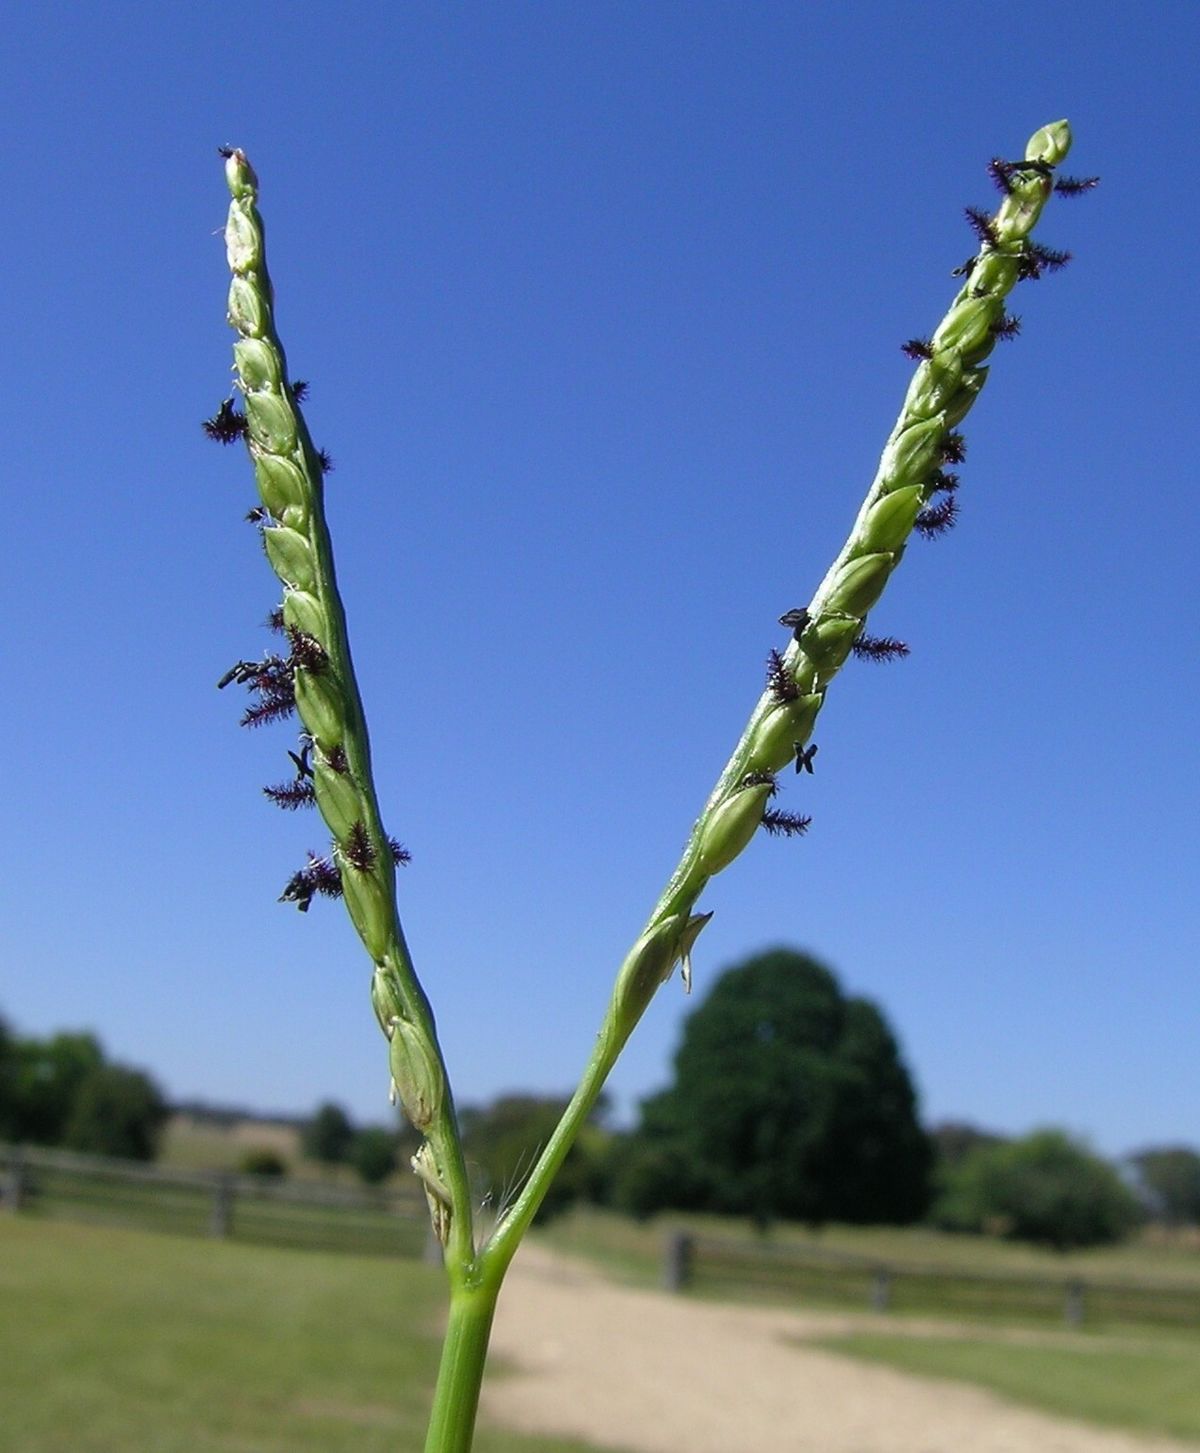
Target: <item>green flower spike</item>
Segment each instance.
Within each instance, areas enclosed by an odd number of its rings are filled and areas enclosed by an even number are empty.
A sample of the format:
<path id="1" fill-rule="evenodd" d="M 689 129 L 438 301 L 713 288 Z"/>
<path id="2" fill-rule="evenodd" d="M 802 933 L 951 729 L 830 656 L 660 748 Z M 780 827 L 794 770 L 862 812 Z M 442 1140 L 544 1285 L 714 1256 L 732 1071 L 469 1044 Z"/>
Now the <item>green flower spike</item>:
<path id="1" fill-rule="evenodd" d="M 323 505 L 323 460 L 313 445 L 288 374 L 285 354 L 274 327 L 274 296 L 267 269 L 262 221 L 257 210 L 258 181 L 243 152 L 224 151 L 231 202 L 225 236 L 231 274 L 227 317 L 239 336 L 234 346 L 235 374 L 245 402 L 246 438 L 265 515 L 263 537 L 268 560 L 283 585 L 282 621 L 308 644 L 303 662 L 294 660 L 293 683 L 297 713 L 313 743 L 312 773 L 316 804 L 334 838 L 332 857 L 348 912 L 374 964 L 372 999 L 388 1042 L 392 1081 L 409 1121 L 429 1139 L 419 1158 L 422 1181 L 439 1189 L 430 1201 L 439 1237 L 453 1240 L 459 1273 L 474 1259 L 471 1204 L 452 1102 L 431 1011 L 413 968 L 396 909 L 394 849 L 383 828 L 373 781 L 366 724 L 355 679 Z"/>

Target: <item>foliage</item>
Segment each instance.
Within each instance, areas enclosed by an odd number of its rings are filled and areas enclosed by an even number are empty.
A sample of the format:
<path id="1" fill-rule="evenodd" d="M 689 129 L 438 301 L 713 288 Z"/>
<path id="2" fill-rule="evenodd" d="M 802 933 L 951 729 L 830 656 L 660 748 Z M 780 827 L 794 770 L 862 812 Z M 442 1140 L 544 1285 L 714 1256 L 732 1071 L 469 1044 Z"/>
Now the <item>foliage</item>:
<path id="1" fill-rule="evenodd" d="M 88 1032 L 59 1032 L 47 1039 L 17 1037 L 0 1021 L 0 1138 L 137 1159 L 153 1159 L 167 1110 L 161 1091 L 145 1073 L 107 1060 L 99 1040 Z"/>
<path id="2" fill-rule="evenodd" d="M 1189 1147 L 1176 1146 L 1146 1149 L 1130 1157 L 1152 1216 L 1170 1225 L 1200 1225 L 1200 1153 Z"/>
<path id="3" fill-rule="evenodd" d="M 687 1022 L 675 1061 L 675 1084 L 643 1105 L 640 1129 L 618 1176 L 618 1196 L 639 1215 L 664 1206 L 808 1221 L 907 1222 L 921 1216 L 927 1204 L 931 1148 L 917 1121 L 915 1090 L 881 1011 L 864 999 L 844 997 L 831 972 L 809 956 L 783 948 L 757 955 L 725 972 Z"/>
<path id="4" fill-rule="evenodd" d="M 399 1147 L 396 1133 L 381 1126 L 368 1126 L 356 1132 L 350 1144 L 348 1160 L 365 1184 L 372 1185 L 382 1184 L 395 1170 L 399 1162 Z"/>
<path id="5" fill-rule="evenodd" d="M 275 1178 L 284 1178 L 288 1172 L 287 1161 L 275 1150 L 268 1147 L 255 1147 L 246 1151 L 240 1160 L 239 1169 L 243 1174 Z"/>
<path id="6" fill-rule="evenodd" d="M 936 1126 L 928 1133 L 933 1145 L 938 1172 L 943 1172 L 961 1163 L 970 1152 L 981 1146 L 992 1146 L 1005 1142 L 1005 1137 L 978 1128 L 965 1122 L 945 1121 Z"/>
<path id="7" fill-rule="evenodd" d="M 1138 1201 L 1111 1165 L 1061 1131 L 1045 1128 L 1018 1140 L 974 1149 L 946 1177 L 932 1218 L 945 1229 L 988 1231 L 1061 1249 L 1119 1242 L 1140 1220 Z"/>
<path id="8" fill-rule="evenodd" d="M 354 1127 L 347 1113 L 341 1106 L 331 1102 L 325 1102 L 319 1106 L 311 1119 L 304 1126 L 301 1143 L 305 1155 L 326 1165 L 335 1165 L 346 1162 L 355 1134 Z"/>
<path id="9" fill-rule="evenodd" d="M 523 1094 L 503 1095 L 484 1108 L 464 1108 L 461 1114 L 464 1149 L 481 1199 L 498 1210 L 510 1202 L 563 1114 L 566 1099 Z M 601 1123 L 607 1111 L 607 1097 L 601 1095 L 590 1120 L 569 1151 L 538 1212 L 537 1221 L 544 1224 L 580 1199 L 598 1200 L 603 1195 L 611 1137 Z"/>
<path id="10" fill-rule="evenodd" d="M 59 1032 L 49 1039 L 19 1038 L 12 1041 L 10 1070 L 6 1088 L 11 1097 L 4 1115 L 12 1139 L 46 1145 L 61 1145 L 80 1088 L 91 1073 L 104 1064 L 104 1055 L 98 1040 L 91 1034 Z"/>
<path id="11" fill-rule="evenodd" d="M 168 1116 L 168 1107 L 157 1086 L 142 1072 L 115 1064 L 99 1065 L 88 1074 L 79 1087 L 63 1137 L 63 1144 L 72 1149 L 93 1154 L 139 1160 L 152 1160 L 156 1153 L 159 1134 Z"/>
<path id="12" fill-rule="evenodd" d="M 6 1021 L 0 1017 L 0 1141 L 14 1141 L 18 1139 L 16 1089 L 18 1077 L 18 1065 L 15 1040 Z"/>

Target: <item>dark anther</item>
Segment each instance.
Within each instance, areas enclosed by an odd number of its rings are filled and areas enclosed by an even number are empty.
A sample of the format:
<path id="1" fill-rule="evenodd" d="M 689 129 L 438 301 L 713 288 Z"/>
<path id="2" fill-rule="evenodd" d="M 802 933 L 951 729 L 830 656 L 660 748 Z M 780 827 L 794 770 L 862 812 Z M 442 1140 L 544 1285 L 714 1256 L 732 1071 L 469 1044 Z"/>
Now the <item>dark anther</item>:
<path id="1" fill-rule="evenodd" d="M 886 662 L 905 657 L 910 653 L 908 645 L 899 639 L 887 636 L 874 636 L 863 633 L 853 643 L 851 649 L 856 658 L 877 662 Z"/>
<path id="2" fill-rule="evenodd" d="M 1040 278 L 1043 271 L 1055 272 L 1065 266 L 1071 259 L 1071 253 L 1049 248 L 1033 242 L 1026 242 L 1019 257 L 1018 268 L 1018 278 L 1036 280 Z"/>
<path id="3" fill-rule="evenodd" d="M 300 754 L 288 750 L 288 755 L 296 769 L 298 779 L 306 779 L 314 777 L 310 761 L 312 748 L 311 740 L 307 740 L 302 747 Z"/>
<path id="4" fill-rule="evenodd" d="M 998 190 L 1007 195 L 1012 192 L 1014 174 L 1022 172 L 1031 172 L 1048 179 L 1054 170 L 1050 163 L 1042 161 L 1005 161 L 999 158 L 993 158 L 989 164 L 987 170 Z"/>
<path id="5" fill-rule="evenodd" d="M 934 471 L 927 482 L 927 487 L 931 493 L 952 493 L 958 489 L 960 482 L 960 478 L 956 472 L 939 469 Z"/>
<path id="6" fill-rule="evenodd" d="M 275 655 L 270 655 L 258 662 L 238 661 L 218 682 L 219 690 L 233 683 L 247 687 L 258 697 L 244 712 L 240 722 L 244 726 L 257 726 L 271 721 L 285 719 L 295 708 L 294 683 L 291 663 Z"/>
<path id="7" fill-rule="evenodd" d="M 807 609 L 799 608 L 787 611 L 779 617 L 779 624 L 792 629 L 797 640 L 810 623 L 810 617 Z"/>
<path id="8" fill-rule="evenodd" d="M 1053 190 L 1058 194 L 1065 197 L 1072 197 L 1080 195 L 1096 187 L 1100 180 L 1099 176 L 1094 176 L 1082 178 L 1068 177 L 1064 176 L 1056 180 Z"/>
<path id="9" fill-rule="evenodd" d="M 316 675 L 328 666 L 328 656 L 319 641 L 312 635 L 293 627 L 287 627 L 287 635 L 291 645 L 290 665 L 298 667 Z"/>
<path id="10" fill-rule="evenodd" d="M 932 539 L 950 529 L 956 521 L 958 513 L 957 500 L 952 496 L 947 496 L 936 503 L 926 507 L 919 512 L 914 523 L 914 529 L 925 538 Z"/>
<path id="11" fill-rule="evenodd" d="M 929 340 L 917 338 L 911 338 L 901 345 L 901 350 L 906 356 L 915 361 L 920 360 L 930 360 L 933 356 L 932 344 Z"/>
<path id="12" fill-rule="evenodd" d="M 989 164 L 989 173 L 993 173 L 993 167 L 1007 177 L 1010 183 L 1013 174 L 1020 172 L 1033 172 L 1045 178 L 1051 177 L 1053 173 L 1053 167 L 1050 163 L 1040 160 L 1023 160 L 1007 162 L 997 158 Z"/>
<path id="13" fill-rule="evenodd" d="M 303 402 L 307 396 L 309 391 L 309 385 L 307 381 L 303 380 L 295 380 L 290 384 L 292 396 L 295 402 Z"/>
<path id="14" fill-rule="evenodd" d="M 317 451 L 317 459 L 323 473 L 327 474 L 333 471 L 334 465 L 331 455 L 326 449 L 321 449 Z"/>
<path id="15" fill-rule="evenodd" d="M 968 277 L 976 265 L 978 260 L 976 256 L 972 256 L 958 267 L 952 270 L 950 275 L 953 277 Z"/>
<path id="16" fill-rule="evenodd" d="M 1021 326 L 1019 317 L 1005 313 L 992 325 L 990 330 L 993 336 L 1000 340 L 1010 340 L 1019 334 Z"/>
<path id="17" fill-rule="evenodd" d="M 264 787 L 262 792 L 276 805 L 286 810 L 293 810 L 314 805 L 315 801 L 315 792 L 312 782 L 300 777 L 291 782 Z"/>
<path id="18" fill-rule="evenodd" d="M 804 772 L 813 775 L 814 771 L 813 761 L 818 750 L 816 743 L 804 748 L 799 748 L 797 752 L 795 769 L 798 774 Z"/>
<path id="19" fill-rule="evenodd" d="M 246 521 L 255 524 L 261 524 L 269 517 L 266 510 L 262 505 L 257 505 L 249 509 L 244 517 Z"/>
<path id="20" fill-rule="evenodd" d="M 811 823 L 811 817 L 781 810 L 769 810 L 763 813 L 762 825 L 770 834 L 790 837 L 804 835 Z"/>
<path id="21" fill-rule="evenodd" d="M 773 648 L 768 656 L 767 688 L 774 701 L 782 704 L 795 700 L 799 695 L 799 688 L 786 663 L 782 654 Z"/>
<path id="22" fill-rule="evenodd" d="M 314 897 L 320 895 L 332 898 L 341 897 L 343 890 L 340 872 L 329 859 L 318 858 L 310 852 L 307 865 L 296 872 L 288 882 L 279 898 L 279 902 L 294 902 L 301 912 L 307 912 Z"/>
<path id="23" fill-rule="evenodd" d="M 998 246 L 998 239 L 993 222 L 984 210 L 970 206 L 964 209 L 964 214 L 973 230 L 981 243 L 994 247 Z"/>
<path id="24" fill-rule="evenodd" d="M 343 854 L 348 862 L 360 872 L 367 872 L 374 866 L 376 859 L 376 851 L 365 824 L 360 820 L 353 824 L 342 847 Z"/>
<path id="25" fill-rule="evenodd" d="M 961 434 L 956 431 L 948 431 L 941 443 L 940 450 L 941 459 L 946 463 L 959 464 L 964 461 L 966 452 L 965 440 Z"/>
<path id="26" fill-rule="evenodd" d="M 393 863 L 398 866 L 407 865 L 411 860 L 412 854 L 398 840 L 390 836 L 387 840 Z"/>
<path id="27" fill-rule="evenodd" d="M 235 682 L 240 685 L 249 683 L 261 669 L 261 663 L 255 662 L 237 661 L 220 679 L 217 683 L 217 689 L 221 690 Z"/>
<path id="28" fill-rule="evenodd" d="M 738 791 L 761 785 L 767 785 L 771 789 L 769 795 L 773 797 L 778 791 L 778 783 L 774 774 L 769 772 L 749 772 L 741 780 Z"/>
<path id="29" fill-rule="evenodd" d="M 223 158 L 227 160 L 231 158 L 234 154 L 235 149 L 227 145 L 222 145 L 217 148 L 218 154 Z"/>
<path id="30" fill-rule="evenodd" d="M 213 417 L 202 421 L 202 428 L 207 437 L 222 444 L 229 444 L 244 436 L 247 430 L 246 416 L 235 408 L 233 398 L 229 397 L 222 401 L 217 412 Z"/>

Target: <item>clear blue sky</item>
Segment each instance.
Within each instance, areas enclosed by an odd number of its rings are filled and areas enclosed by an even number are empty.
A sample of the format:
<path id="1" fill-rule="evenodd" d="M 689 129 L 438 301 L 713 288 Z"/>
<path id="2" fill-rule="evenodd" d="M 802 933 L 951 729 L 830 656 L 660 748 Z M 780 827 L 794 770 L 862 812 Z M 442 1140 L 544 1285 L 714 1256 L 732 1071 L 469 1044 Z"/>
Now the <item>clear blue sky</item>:
<path id="1" fill-rule="evenodd" d="M 697 993 L 732 959 L 780 941 L 810 949 L 887 1010 L 919 1083 L 926 1119 L 964 1118 L 1009 1132 L 1059 1122 L 1110 1152 L 1200 1136 L 1197 1072 L 1196 510 L 1194 440 L 1196 46 L 1200 11 L 1189 5 L 432 4 L 248 6 L 26 5 L 7 18 L 4 400 L 9 511 L 3 576 L 7 828 L 0 1010 L 23 1032 L 92 1026 L 113 1054 L 149 1068 L 173 1094 L 299 1110 L 332 1095 L 365 1119 L 386 1115 L 386 1055 L 366 1001 L 367 965 L 337 904 L 301 915 L 273 900 L 322 830 L 269 808 L 258 788 L 286 775 L 289 731 L 239 732 L 238 703 L 213 685 L 230 662 L 263 649 L 274 584 L 243 513 L 253 497 L 248 463 L 200 435 L 229 381 L 220 143 L 244 146 L 260 173 L 283 331 L 296 374 L 312 379 L 310 423 L 336 460 L 329 506 L 389 826 L 412 850 L 402 910 L 463 1101 L 511 1088 L 567 1090 L 586 1054 L 611 982 L 760 688 L 779 613 L 808 599 L 853 516 L 910 375 L 898 344 L 935 326 L 972 244 L 960 209 L 992 197 L 983 164 L 1064 114 L 1076 129 L 1069 171 L 1104 175 L 1092 197 L 1052 203 L 1040 236 L 1076 254 L 1070 269 L 1018 291 L 1024 335 L 1002 349 L 967 431 L 961 525 L 943 541 L 912 546 L 872 624 L 912 642 L 908 663 L 846 668 L 820 721 L 818 767 L 782 804 L 815 816 L 804 842 L 760 841 L 706 893 Z M 613 1081 L 623 1108 L 664 1082 L 687 1003 L 674 982 L 654 1004 Z"/>

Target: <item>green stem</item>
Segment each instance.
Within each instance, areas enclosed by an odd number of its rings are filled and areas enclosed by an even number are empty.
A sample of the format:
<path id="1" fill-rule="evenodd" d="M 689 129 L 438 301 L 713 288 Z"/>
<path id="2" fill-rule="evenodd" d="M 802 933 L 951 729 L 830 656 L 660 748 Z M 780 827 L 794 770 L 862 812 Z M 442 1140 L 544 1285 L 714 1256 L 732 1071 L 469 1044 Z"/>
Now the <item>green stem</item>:
<path id="1" fill-rule="evenodd" d="M 452 1294 L 448 1322 L 424 1453 L 470 1453 L 491 1329 L 501 1278 L 497 1276 L 470 1288 L 456 1287 Z"/>

